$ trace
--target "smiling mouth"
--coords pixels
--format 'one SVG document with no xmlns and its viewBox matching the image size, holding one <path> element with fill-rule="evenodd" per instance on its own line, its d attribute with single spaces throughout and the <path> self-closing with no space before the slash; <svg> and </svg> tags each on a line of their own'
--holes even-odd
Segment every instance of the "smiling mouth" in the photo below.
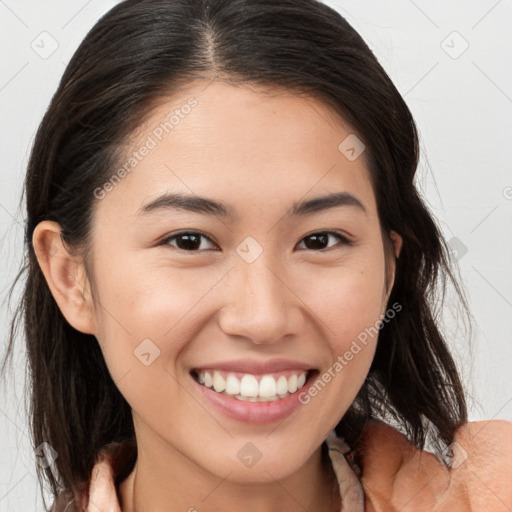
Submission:
<svg viewBox="0 0 512 512">
<path fill-rule="evenodd" d="M 193 369 L 191 374 L 195 381 L 217 393 L 229 396 L 239 400 L 253 402 L 268 402 L 277 401 L 289 396 L 303 388 L 308 378 L 314 373 L 319 371 L 313 369 L 309 370 L 288 370 L 279 372 L 256 375 L 251 373 L 231 372 L 213 369 Z"/>
</svg>

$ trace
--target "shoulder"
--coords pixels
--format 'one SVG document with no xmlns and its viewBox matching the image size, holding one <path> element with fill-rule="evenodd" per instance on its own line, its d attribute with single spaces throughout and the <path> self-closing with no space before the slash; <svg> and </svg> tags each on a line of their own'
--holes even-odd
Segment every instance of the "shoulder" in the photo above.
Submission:
<svg viewBox="0 0 512 512">
<path fill-rule="evenodd" d="M 487 420 L 466 423 L 457 429 L 452 445 L 448 446 L 447 455 L 451 455 L 451 465 L 447 468 L 440 459 L 430 452 L 419 450 L 394 428 L 381 421 L 372 422 L 365 428 L 355 451 L 360 461 L 361 469 L 361 483 L 365 492 L 366 512 L 377 512 L 397 509 L 403 512 L 426 510 L 438 512 L 505 510 L 512 510 L 512 423 L 504 420 Z"/>
</svg>

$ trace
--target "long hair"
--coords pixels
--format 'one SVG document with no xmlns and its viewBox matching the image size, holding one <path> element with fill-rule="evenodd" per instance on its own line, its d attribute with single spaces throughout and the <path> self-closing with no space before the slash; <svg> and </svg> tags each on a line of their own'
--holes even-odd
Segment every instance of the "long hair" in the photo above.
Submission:
<svg viewBox="0 0 512 512">
<path fill-rule="evenodd" d="M 57 476 L 48 468 L 37 467 L 40 484 L 46 477 L 55 496 L 63 490 L 77 494 L 89 479 L 96 456 L 104 445 L 135 438 L 130 408 L 112 380 L 95 337 L 75 330 L 65 319 L 54 300 L 35 255 L 32 239 L 33 229 L 42 220 L 53 220 L 61 225 L 63 241 L 88 261 L 92 212 L 96 202 L 94 191 L 108 180 L 119 163 L 120 148 L 158 102 L 195 78 L 219 79 L 233 85 L 247 84 L 311 95 L 323 101 L 351 125 L 364 143 L 382 231 L 399 233 L 404 238 L 389 303 L 399 303 L 403 310 L 381 328 L 375 356 L 363 387 L 335 430 L 354 446 L 366 424 L 374 418 L 394 418 L 415 445 L 422 449 L 429 433 L 440 448 L 451 443 L 457 426 L 467 422 L 466 399 L 457 368 L 440 329 L 436 309 L 444 298 L 446 282 L 450 280 L 467 312 L 466 300 L 451 270 L 448 246 L 414 183 L 419 157 L 418 133 L 409 108 L 363 39 L 338 12 L 315 0 L 125 0 L 110 10 L 91 29 L 71 59 L 39 127 L 32 148 L 25 180 L 27 222 L 23 264 L 13 284 L 26 277 L 23 294 L 12 321 L 3 371 L 22 323 L 26 342 L 30 387 L 30 419 L 34 448 L 46 441 L 57 453 Z"/>
</svg>

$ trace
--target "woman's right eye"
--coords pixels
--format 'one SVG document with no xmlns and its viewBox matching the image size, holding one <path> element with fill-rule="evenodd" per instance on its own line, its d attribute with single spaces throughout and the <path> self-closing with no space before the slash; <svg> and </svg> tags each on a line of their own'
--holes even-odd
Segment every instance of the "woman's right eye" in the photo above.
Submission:
<svg viewBox="0 0 512 512">
<path fill-rule="evenodd" d="M 210 237 L 206 235 L 199 232 L 191 231 L 186 231 L 184 232 L 177 233 L 164 239 L 159 245 L 172 245 L 178 249 L 183 251 L 190 252 L 198 252 L 198 250 L 207 250 L 202 248 L 201 239 L 205 240 L 212 244 L 214 244 Z M 171 244 L 171 241 L 176 241 L 176 244 Z"/>
</svg>

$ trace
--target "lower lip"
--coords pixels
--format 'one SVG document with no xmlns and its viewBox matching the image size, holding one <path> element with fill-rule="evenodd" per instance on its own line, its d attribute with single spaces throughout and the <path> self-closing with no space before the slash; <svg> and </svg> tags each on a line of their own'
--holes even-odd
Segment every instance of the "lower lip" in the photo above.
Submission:
<svg viewBox="0 0 512 512">
<path fill-rule="evenodd" d="M 197 390 L 207 403 L 225 415 L 231 418 L 248 424 L 259 425 L 281 421 L 287 417 L 302 404 L 299 400 L 299 395 L 307 390 L 309 386 L 316 377 L 317 371 L 311 371 L 303 387 L 292 394 L 288 396 L 275 401 L 265 402 L 252 402 L 240 400 L 227 395 L 215 392 L 214 390 L 198 383 L 192 376 L 190 376 Z"/>
</svg>

